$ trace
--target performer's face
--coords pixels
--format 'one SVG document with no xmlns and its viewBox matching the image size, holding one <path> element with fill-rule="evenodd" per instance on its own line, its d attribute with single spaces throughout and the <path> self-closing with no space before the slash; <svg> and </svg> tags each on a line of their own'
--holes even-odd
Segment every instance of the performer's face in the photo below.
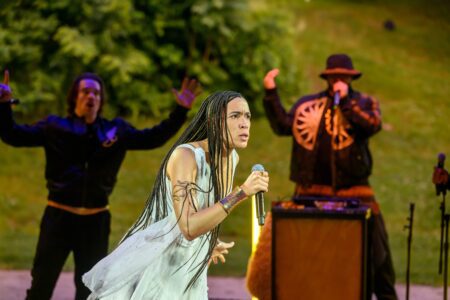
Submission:
<svg viewBox="0 0 450 300">
<path fill-rule="evenodd" d="M 243 98 L 237 97 L 230 101 L 227 105 L 227 116 L 226 120 L 228 129 L 228 137 L 231 144 L 230 147 L 233 148 L 246 148 L 250 135 L 251 115 L 247 101 Z"/>
<path fill-rule="evenodd" d="M 75 112 L 79 117 L 89 118 L 93 121 L 97 116 L 100 107 L 101 101 L 101 88 L 100 83 L 92 79 L 84 79 L 80 81 L 78 89 L 78 94 L 76 99 Z"/>
<path fill-rule="evenodd" d="M 345 83 L 348 85 L 350 84 L 352 80 L 352 76 L 344 74 L 332 74 L 327 76 L 327 80 L 330 86 L 333 86 L 336 82 L 340 81 Z"/>
</svg>

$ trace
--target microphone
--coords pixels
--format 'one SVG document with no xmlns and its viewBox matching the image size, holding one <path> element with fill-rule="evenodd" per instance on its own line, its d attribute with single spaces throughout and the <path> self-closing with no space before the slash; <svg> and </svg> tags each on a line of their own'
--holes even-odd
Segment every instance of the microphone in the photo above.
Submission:
<svg viewBox="0 0 450 300">
<path fill-rule="evenodd" d="M 255 194 L 256 211 L 256 215 L 258 222 L 259 226 L 263 226 L 265 221 L 264 200 L 263 192 L 261 191 Z M 264 171 L 264 167 L 260 164 L 255 164 L 252 168 L 252 172 L 257 171 Z"/>
<path fill-rule="evenodd" d="M 340 92 L 338 91 L 337 90 L 334 94 L 334 108 L 338 107 L 340 102 Z"/>
<path fill-rule="evenodd" d="M 435 184 L 436 191 L 436 195 L 438 196 L 442 193 L 445 197 L 446 193 L 446 188 L 445 184 Z M 445 159 L 446 157 L 444 153 L 439 153 L 438 156 L 438 162 L 436 168 L 443 169 L 444 167 Z"/>
<path fill-rule="evenodd" d="M 8 103 L 12 105 L 15 105 L 20 104 L 20 100 L 15 98 L 11 98 L 13 99 L 10 99 Z"/>
</svg>

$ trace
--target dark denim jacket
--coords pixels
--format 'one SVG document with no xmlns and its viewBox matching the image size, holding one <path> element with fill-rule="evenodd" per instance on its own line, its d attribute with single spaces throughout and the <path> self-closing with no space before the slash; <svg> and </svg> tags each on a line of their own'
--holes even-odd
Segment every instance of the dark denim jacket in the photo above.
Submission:
<svg viewBox="0 0 450 300">
<path fill-rule="evenodd" d="M 108 204 L 108 198 L 116 183 L 117 174 L 125 156 L 127 150 L 151 149 L 161 146 L 173 136 L 180 128 L 186 119 L 187 109 L 178 105 L 168 118 L 152 128 L 139 130 L 120 118 L 109 120 L 99 117 L 92 125 L 87 125 L 84 120 L 76 117 L 66 117 L 50 116 L 32 125 L 18 125 L 14 121 L 9 103 L 0 103 L 0 137 L 7 144 L 18 147 L 44 147 L 46 159 L 45 175 L 49 192 L 48 199 L 70 206 L 102 207 Z"/>
</svg>

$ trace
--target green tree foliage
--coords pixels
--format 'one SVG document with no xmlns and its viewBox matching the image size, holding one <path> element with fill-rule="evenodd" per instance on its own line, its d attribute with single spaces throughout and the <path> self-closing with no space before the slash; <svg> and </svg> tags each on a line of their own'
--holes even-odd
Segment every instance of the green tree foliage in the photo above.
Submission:
<svg viewBox="0 0 450 300">
<path fill-rule="evenodd" d="M 158 115 L 173 104 L 170 87 L 179 87 L 182 78 L 187 75 L 197 77 L 204 87 L 205 92 L 221 89 L 232 89 L 242 92 L 250 101 L 261 97 L 263 76 L 267 70 L 273 67 L 282 67 L 287 71 L 283 79 L 286 90 L 294 85 L 296 74 L 293 52 L 289 16 L 274 12 L 262 6 L 252 7 L 245 1 L 231 0 L 189 0 L 185 1 L 165 0 L 18 0 L 1 2 L 0 7 L 0 67 L 10 69 L 12 87 L 15 95 L 26 103 L 19 108 L 25 113 L 40 111 L 63 113 L 65 108 L 65 94 L 73 78 L 82 72 L 89 71 L 98 73 L 106 82 L 109 105 L 114 111 L 136 115 Z"/>
</svg>

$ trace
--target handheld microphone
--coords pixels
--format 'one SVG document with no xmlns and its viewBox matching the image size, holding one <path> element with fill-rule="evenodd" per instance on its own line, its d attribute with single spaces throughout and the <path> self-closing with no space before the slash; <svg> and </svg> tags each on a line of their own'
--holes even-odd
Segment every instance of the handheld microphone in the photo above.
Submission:
<svg viewBox="0 0 450 300">
<path fill-rule="evenodd" d="M 435 185 L 436 191 L 436 195 L 438 196 L 442 193 L 445 197 L 446 193 L 446 188 L 445 184 L 437 184 Z M 443 169 L 444 167 L 445 159 L 446 157 L 444 153 L 439 153 L 438 156 L 438 162 L 436 168 Z"/>
<path fill-rule="evenodd" d="M 340 92 L 338 91 L 337 90 L 334 94 L 334 108 L 338 107 L 340 102 Z"/>
<path fill-rule="evenodd" d="M 15 98 L 13 98 L 9 100 L 9 104 L 14 105 L 20 104 L 20 100 Z"/>
<path fill-rule="evenodd" d="M 255 194 L 256 212 L 256 218 L 257 216 L 259 226 L 263 226 L 264 224 L 265 218 L 264 203 L 264 199 L 263 192 L 261 191 Z M 260 164 L 255 164 L 252 168 L 252 172 L 257 171 L 264 171 L 264 167 Z"/>
</svg>

